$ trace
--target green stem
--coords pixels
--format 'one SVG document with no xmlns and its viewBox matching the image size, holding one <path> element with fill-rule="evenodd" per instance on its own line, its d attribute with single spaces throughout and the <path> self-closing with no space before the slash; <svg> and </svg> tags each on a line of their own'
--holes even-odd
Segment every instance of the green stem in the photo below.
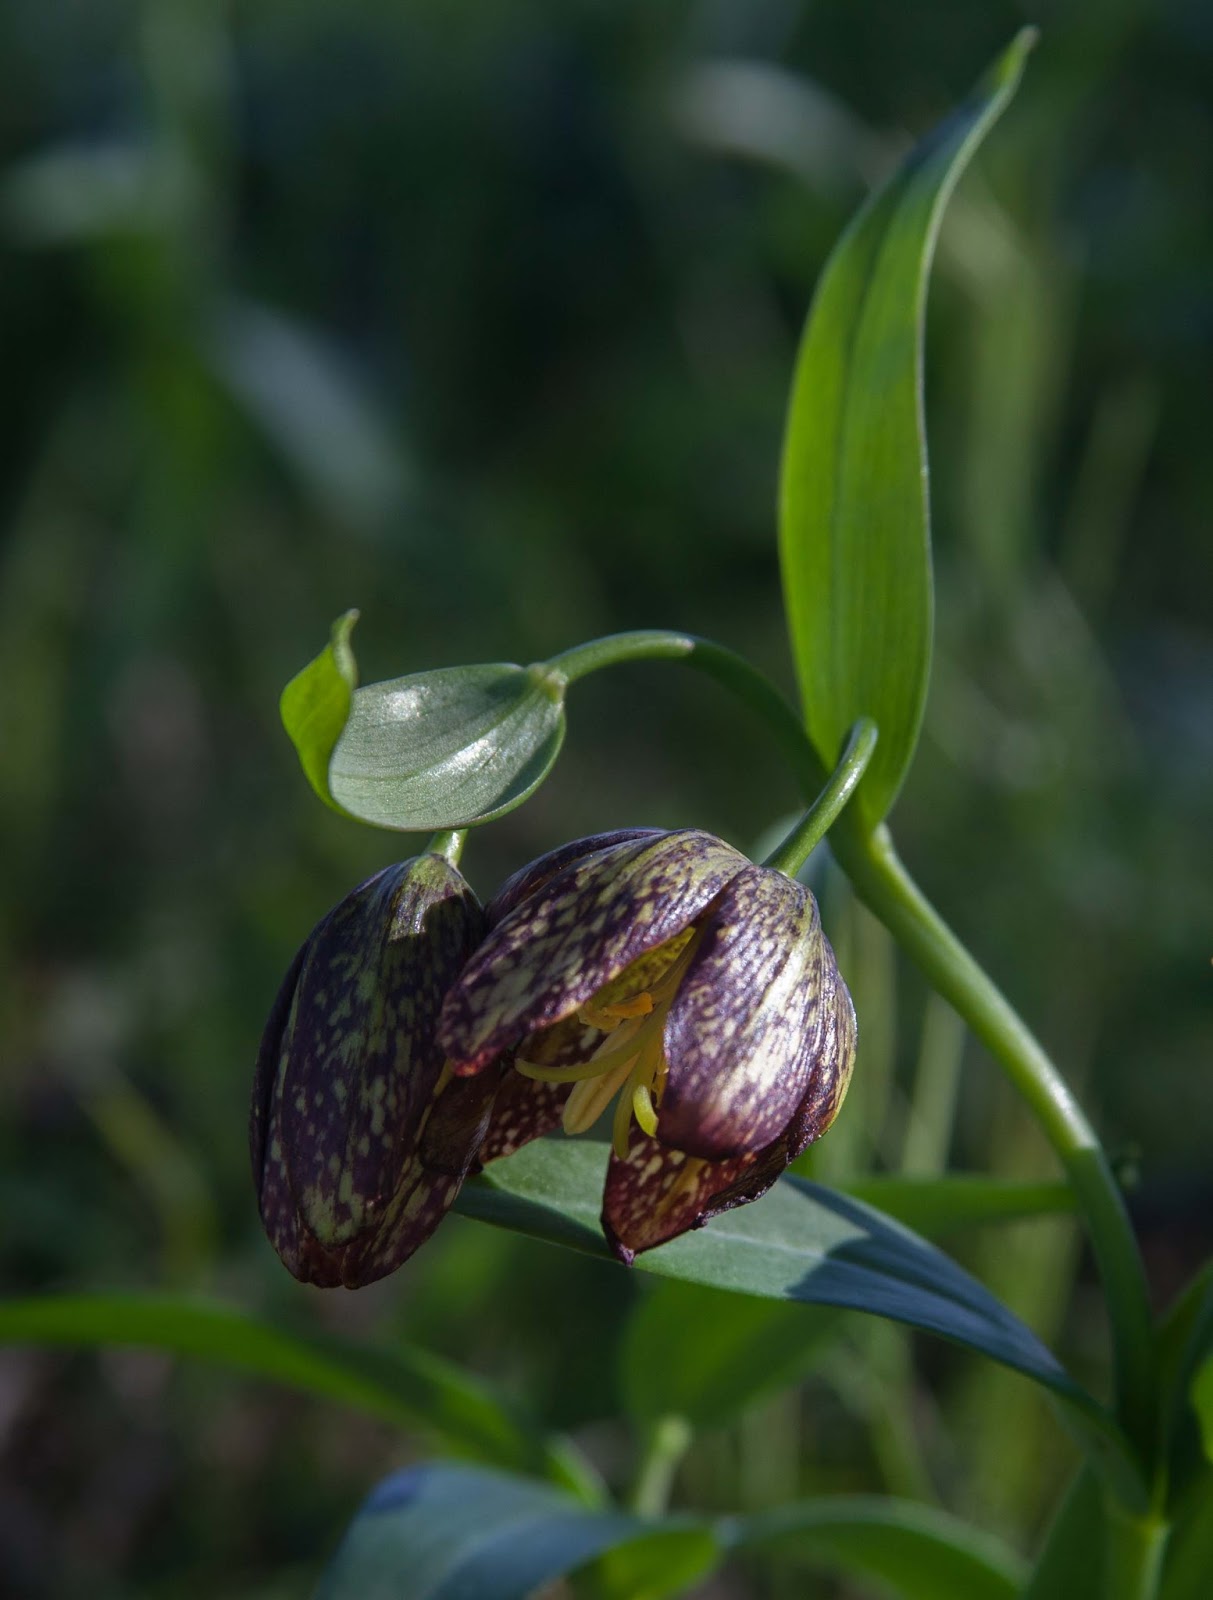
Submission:
<svg viewBox="0 0 1213 1600">
<path fill-rule="evenodd" d="M 1103 1587 L 1103 1600 L 1155 1600 L 1159 1589 L 1169 1529 L 1168 1523 L 1155 1517 L 1133 1515 L 1111 1498 L 1106 1501 L 1107 1529 L 1105 1581 Z"/>
<path fill-rule="evenodd" d="M 547 669 L 560 674 L 569 685 L 603 667 L 643 660 L 679 660 L 723 685 L 764 718 L 808 801 L 814 798 L 830 776 L 807 738 L 797 714 L 770 680 L 743 657 L 715 643 L 687 634 L 665 631 L 639 631 L 604 637 L 570 649 L 546 662 Z"/>
<path fill-rule="evenodd" d="M 886 827 L 863 836 L 852 812 L 846 812 L 832 837 L 834 853 L 859 894 L 993 1055 L 1030 1108 L 1065 1167 L 1087 1225 L 1104 1284 L 1112 1322 L 1118 1415 L 1147 1469 L 1153 1461 L 1156 1371 L 1153 1327 L 1142 1263 L 1123 1199 L 1093 1128 L 1050 1058 L 995 985 L 926 900 L 898 858 Z M 643 659 L 677 659 L 714 677 L 765 719 L 811 805 L 829 778 L 794 710 L 764 675 L 735 653 L 689 634 L 648 632 L 612 636 L 576 647 L 548 664 L 570 683 L 600 667 Z"/>
<path fill-rule="evenodd" d="M 805 815 L 775 852 L 766 859 L 765 865 L 794 877 L 849 801 L 869 764 L 877 742 L 878 730 L 872 719 L 862 718 L 854 726 L 837 767 Z"/>
<path fill-rule="evenodd" d="M 1156 1374 L 1153 1326 L 1142 1263 L 1123 1198 L 1093 1128 L 1046 1052 L 991 980 L 925 899 L 898 857 L 886 827 L 865 839 L 850 827 L 839 830 L 835 851 L 859 894 L 998 1061 L 1035 1116 L 1065 1168 L 1086 1221 L 1105 1287 L 1113 1329 L 1118 1414 L 1144 1465 L 1150 1465 L 1154 1427 Z"/>
<path fill-rule="evenodd" d="M 676 1471 L 692 1440 L 692 1428 L 685 1418 L 677 1415 L 666 1415 L 658 1418 L 646 1434 L 643 1451 L 629 1498 L 629 1507 L 639 1516 L 659 1517 L 667 1508 Z"/>
<path fill-rule="evenodd" d="M 467 836 L 467 829 L 437 831 L 429 840 L 426 847 L 426 853 L 439 855 L 453 867 L 458 867 Z"/>
</svg>

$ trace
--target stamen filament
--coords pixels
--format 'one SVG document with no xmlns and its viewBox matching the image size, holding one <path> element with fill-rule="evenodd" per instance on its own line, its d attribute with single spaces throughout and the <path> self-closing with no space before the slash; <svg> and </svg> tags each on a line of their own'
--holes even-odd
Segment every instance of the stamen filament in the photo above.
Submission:
<svg viewBox="0 0 1213 1600">
<path fill-rule="evenodd" d="M 621 1161 L 625 1161 L 628 1156 L 633 1105 L 633 1097 L 625 1091 L 619 1094 L 614 1114 L 612 1130 L 612 1144 L 614 1153 Z"/>
</svg>

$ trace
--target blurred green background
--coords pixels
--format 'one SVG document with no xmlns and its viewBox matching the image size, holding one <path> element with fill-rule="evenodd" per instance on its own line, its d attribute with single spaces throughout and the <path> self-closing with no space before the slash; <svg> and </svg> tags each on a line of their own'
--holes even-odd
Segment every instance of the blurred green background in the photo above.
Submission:
<svg viewBox="0 0 1213 1600">
<path fill-rule="evenodd" d="M 260 1236 L 247 1173 L 246 1100 L 259 1029 L 283 968 L 311 925 L 353 882 L 417 845 L 344 822 L 313 800 L 277 722 L 277 692 L 354 604 L 365 679 L 471 660 L 530 660 L 619 627 L 680 626 L 742 649 L 788 687 L 772 517 L 782 416 L 796 340 L 817 270 L 866 190 L 1027 19 L 1044 28 L 1023 91 L 949 211 L 935 275 L 927 369 L 939 590 L 938 655 L 924 744 L 894 822 L 914 872 L 1036 1025 L 1089 1103 L 1128 1181 L 1160 1305 L 1213 1245 L 1210 944 L 1213 739 L 1213 449 L 1208 445 L 1213 299 L 1213 14 L 1206 0 L 921 1 L 398 0 L 9 1 L 0 14 L 0 874 L 0 1243 L 4 1291 L 129 1286 L 209 1290 L 296 1321 L 426 1344 L 509 1386 L 619 1478 L 630 1447 L 616 1413 L 615 1346 L 637 1289 L 622 1273 L 454 1219 L 399 1276 L 360 1295 L 322 1295 L 289 1281 Z M 28 1598 L 302 1595 L 366 1488 L 420 1447 L 337 1408 L 151 1355 L 4 1351 L 0 1363 L 0 1592 Z M 1056 1422 L 1022 1382 L 897 1331 L 848 1317 L 804 1384 L 696 1443 L 675 1502 L 760 1507 L 820 1487 L 919 1493 L 1030 1543 L 1073 1457 Z M 478 890 L 563 838 L 623 824 L 704 825 L 748 849 L 796 800 L 768 744 L 713 687 L 670 667 L 624 669 L 576 689 L 565 756 L 533 802 L 472 840 L 464 863 Z M 857 995 L 863 1041 L 849 1109 L 811 1161 L 819 1176 L 938 1165 L 1050 1174 L 1049 1156 L 996 1077 L 823 863 L 826 921 Z M 949 1245 L 1095 1382 L 1105 1353 L 1096 1286 L 1070 1224 L 1036 1222 Z M 856 1593 L 767 1568 L 718 1580 L 718 1597 Z"/>
</svg>

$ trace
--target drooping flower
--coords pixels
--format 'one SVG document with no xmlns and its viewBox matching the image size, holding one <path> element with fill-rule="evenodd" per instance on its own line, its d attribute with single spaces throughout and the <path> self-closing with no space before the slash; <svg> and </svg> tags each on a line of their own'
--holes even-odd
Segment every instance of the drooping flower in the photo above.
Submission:
<svg viewBox="0 0 1213 1600">
<path fill-rule="evenodd" d="M 615 1101 L 603 1216 L 606 1238 L 623 1261 L 762 1194 L 801 1151 L 830 1125 L 844 1097 L 854 1057 L 855 1015 L 810 891 L 777 871 L 754 866 L 732 848 L 703 832 L 643 830 L 586 838 L 540 859 L 509 880 L 487 910 L 490 931 L 446 997 L 437 1038 L 457 1079 L 497 1076 L 503 1056 L 513 1054 L 479 1157 L 492 1160 L 561 1125 L 570 1133 L 584 1132 Z"/>
<path fill-rule="evenodd" d="M 391 1272 L 431 1234 L 453 1200 L 483 1141 L 499 1074 L 490 1069 L 479 1079 L 452 1079 L 435 1036 L 443 998 L 484 934 L 485 914 L 462 876 L 440 856 L 424 855 L 380 872 L 351 893 L 320 922 L 297 955 L 280 990 L 262 1040 L 254 1084 L 250 1123 L 251 1156 L 263 1224 L 278 1253 L 296 1278 L 322 1286 L 359 1286 Z"/>
</svg>

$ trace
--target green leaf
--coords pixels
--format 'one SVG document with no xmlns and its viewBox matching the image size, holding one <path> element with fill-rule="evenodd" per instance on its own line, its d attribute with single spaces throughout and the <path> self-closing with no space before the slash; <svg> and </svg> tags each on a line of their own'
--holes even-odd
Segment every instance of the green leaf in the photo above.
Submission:
<svg viewBox="0 0 1213 1600">
<path fill-rule="evenodd" d="M 1159 1600 L 1208 1600 L 1213 1563 L 1213 1470 L 1206 1470 L 1202 1479 L 1191 1489 L 1169 1539 Z"/>
<path fill-rule="evenodd" d="M 635 1552 L 633 1570 L 645 1585 L 629 1591 L 629 1600 L 673 1592 L 660 1584 L 661 1537 L 671 1533 L 682 1536 L 666 1557 L 677 1562 L 680 1582 L 693 1581 L 711 1571 L 718 1559 L 717 1543 L 708 1528 L 674 1520 L 658 1527 L 617 1511 L 592 1511 L 545 1485 L 497 1473 L 440 1463 L 410 1468 L 387 1479 L 368 1499 L 351 1526 L 317 1592 L 317 1600 L 491 1600 L 522 1600 L 539 1587 L 605 1554 L 637 1542 L 650 1548 Z"/>
<path fill-rule="evenodd" d="M 665 1281 L 644 1297 L 631 1315 L 621 1350 L 621 1387 L 628 1410 L 639 1421 L 673 1413 L 701 1427 L 722 1424 L 759 1399 L 798 1381 L 816 1362 L 838 1322 L 830 1309 L 818 1306 L 812 1314 L 796 1304 L 739 1296 L 688 1282 Z M 965 1175 L 948 1175 L 938 1178 L 875 1177 L 846 1184 L 845 1192 L 929 1237 L 978 1224 L 1007 1222 L 1073 1209 L 1072 1193 L 1065 1183 L 1028 1183 Z M 663 1354 L 677 1347 L 679 1362 L 670 1364 Z"/>
<path fill-rule="evenodd" d="M 563 679 L 541 667 L 489 664 L 440 669 L 366 686 L 354 695 L 350 717 L 328 765 L 332 796 L 347 813 L 375 825 L 411 832 L 455 828 L 486 822 L 519 806 L 543 780 L 556 760 L 564 737 Z"/>
<path fill-rule="evenodd" d="M 335 810 L 371 825 L 407 832 L 428 832 L 466 827 L 493 820 L 520 805 L 546 777 L 560 752 L 565 730 L 565 677 L 541 665 L 481 664 L 438 669 L 359 687 L 350 635 L 359 613 L 349 611 L 333 625 L 331 644 L 287 685 L 281 697 L 281 715 L 312 788 Z"/>
<path fill-rule="evenodd" d="M 339 810 L 329 790 L 329 764 L 335 747 L 348 719 L 358 676 L 350 638 L 359 613 L 350 609 L 333 623 L 329 645 L 284 687 L 280 700 L 280 714 L 285 729 L 294 744 L 308 781 L 322 800 Z"/>
<path fill-rule="evenodd" d="M 51 1296 L 0 1302 L 0 1344 L 147 1347 L 208 1361 L 353 1406 L 404 1427 L 423 1429 L 448 1449 L 494 1465 L 543 1472 L 567 1482 L 570 1475 L 561 1458 L 538 1431 L 526 1428 L 489 1390 L 443 1360 L 413 1348 L 374 1349 L 326 1336 L 287 1332 L 218 1302 L 133 1293 Z"/>
<path fill-rule="evenodd" d="M 797 358 L 783 456 L 780 519 L 781 562 L 789 629 L 809 733 L 828 769 L 836 762 L 848 729 L 865 714 L 879 725 L 879 744 L 855 798 L 869 827 L 881 821 L 893 804 L 912 759 L 925 706 L 932 644 L 933 602 L 922 403 L 923 323 L 930 261 L 944 205 L 963 168 L 1014 92 L 1035 35 L 1024 30 L 966 102 L 919 144 L 857 216 L 823 270 Z"/>
<path fill-rule="evenodd" d="M 1199 1419 L 1205 1454 L 1208 1460 L 1213 1461 L 1213 1355 L 1200 1366 L 1192 1386 L 1192 1401 Z"/>
<path fill-rule="evenodd" d="M 863 1203 L 795 1177 L 785 1177 L 760 1201 L 724 1214 L 702 1229 L 637 1257 L 637 1269 L 762 1298 L 862 1310 L 940 1335 L 1002 1363 L 1043 1385 L 1062 1403 L 1064 1416 L 1089 1448 L 1129 1491 L 1140 1493 L 1139 1477 L 1117 1426 L 1100 1404 L 1076 1383 L 1036 1336 L 980 1284 L 934 1247 Z M 456 1204 L 465 1215 L 603 1257 L 608 1254 L 598 1223 L 607 1147 L 592 1142 L 551 1139 L 534 1142 L 464 1187 Z"/>
<path fill-rule="evenodd" d="M 996 1179 L 966 1174 L 949 1174 L 937 1177 L 877 1176 L 845 1183 L 844 1192 L 876 1208 L 918 1232 L 934 1237 L 979 1225 L 1009 1223 L 1036 1217 L 1071 1212 L 1076 1208 L 1072 1189 L 1066 1182 L 1032 1182 Z"/>
<path fill-rule="evenodd" d="M 724 1424 L 765 1395 L 772 1394 L 799 1380 L 813 1365 L 839 1322 L 833 1310 L 743 1296 L 689 1282 L 670 1280 L 659 1283 L 642 1298 L 629 1319 L 620 1352 L 620 1380 L 625 1407 L 636 1421 L 650 1422 L 661 1415 L 678 1415 L 699 1428 Z M 678 1350 L 678 1361 L 669 1360 L 670 1350 Z"/>
<path fill-rule="evenodd" d="M 1073 1480 L 1045 1536 L 1044 1542 L 1023 1595 L 1023 1600 L 1072 1600 L 1077 1595 L 1102 1593 L 1102 1576 L 1107 1535 L 1103 1496 L 1098 1478 L 1090 1468 L 1083 1468 Z"/>
<path fill-rule="evenodd" d="M 774 1551 L 801 1556 L 814 1566 L 881 1581 L 906 1600 L 1016 1600 L 1025 1574 L 1024 1563 L 999 1540 L 975 1530 L 944 1512 L 915 1502 L 860 1496 L 823 1497 L 737 1519 L 730 1526 L 729 1546 L 737 1550 Z"/>
</svg>

